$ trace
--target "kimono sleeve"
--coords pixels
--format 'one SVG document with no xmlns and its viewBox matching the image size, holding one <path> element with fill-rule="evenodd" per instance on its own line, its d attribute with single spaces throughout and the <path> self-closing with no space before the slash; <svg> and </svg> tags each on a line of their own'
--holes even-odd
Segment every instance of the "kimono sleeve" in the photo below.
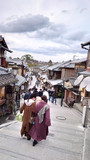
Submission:
<svg viewBox="0 0 90 160">
<path fill-rule="evenodd" d="M 35 110 L 36 104 L 35 101 L 32 106 L 32 112 L 36 113 L 35 112 Z"/>
<path fill-rule="evenodd" d="M 25 102 L 20 108 L 20 113 L 22 113 L 25 108 Z"/>
<path fill-rule="evenodd" d="M 47 126 L 51 126 L 50 114 L 50 110 L 49 108 L 46 112 L 45 117 L 45 123 Z"/>
</svg>

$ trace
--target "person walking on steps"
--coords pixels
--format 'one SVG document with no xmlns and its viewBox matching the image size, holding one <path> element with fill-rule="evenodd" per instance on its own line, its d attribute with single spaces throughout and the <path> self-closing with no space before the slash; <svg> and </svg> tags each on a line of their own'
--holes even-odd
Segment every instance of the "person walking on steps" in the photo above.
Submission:
<svg viewBox="0 0 90 160">
<path fill-rule="evenodd" d="M 56 101 L 57 94 L 56 90 L 54 90 L 52 96 L 52 103 L 54 103 L 54 101 L 56 105 Z"/>
<path fill-rule="evenodd" d="M 27 140 L 30 140 L 31 138 L 29 134 L 28 133 L 30 129 L 32 126 L 30 123 L 30 118 L 34 115 L 35 111 L 36 102 L 35 101 L 36 95 L 35 94 L 31 94 L 30 99 L 29 100 L 25 100 L 23 105 L 22 105 L 20 109 L 20 113 L 24 112 L 23 117 L 23 119 L 21 131 L 21 136 L 25 135 L 27 138 Z"/>
<path fill-rule="evenodd" d="M 44 139 L 46 139 L 46 138 L 48 134 L 48 126 L 52 125 L 51 124 L 50 117 L 50 109 L 48 104 L 47 103 L 47 98 L 44 94 L 41 98 L 42 100 L 38 103 L 36 104 L 35 113 L 36 117 L 35 119 L 35 123 L 32 127 L 29 132 L 29 135 L 34 139 L 33 143 L 33 147 L 34 146 L 39 142 Z"/>
<path fill-rule="evenodd" d="M 44 91 L 43 92 L 43 96 L 44 94 L 47 98 L 47 103 L 49 99 L 49 94 L 47 90 L 47 89 L 46 87 Z"/>
</svg>

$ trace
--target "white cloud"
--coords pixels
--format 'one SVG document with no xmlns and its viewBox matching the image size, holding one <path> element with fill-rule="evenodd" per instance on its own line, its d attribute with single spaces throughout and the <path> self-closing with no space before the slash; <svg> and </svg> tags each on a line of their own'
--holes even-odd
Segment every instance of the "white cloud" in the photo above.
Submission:
<svg viewBox="0 0 90 160">
<path fill-rule="evenodd" d="M 87 57 L 87 53 L 83 54 L 75 53 L 77 54 L 72 53 L 68 54 L 70 53 L 63 54 L 63 53 L 58 54 L 60 53 L 54 55 L 50 55 L 40 54 L 30 53 L 28 52 L 26 53 L 32 55 L 35 60 L 41 61 L 45 61 L 49 62 L 47 61 L 52 60 L 54 62 L 60 62 L 70 60 L 72 60 L 74 55 L 75 57 L 76 55 L 76 59 L 83 58 Z M 14 53 L 7 53 L 7 56 L 10 57 L 15 58 L 19 57 L 20 59 L 24 54 L 25 56 L 26 52 L 16 51 L 12 52 Z"/>
<path fill-rule="evenodd" d="M 81 43 L 83 43 L 87 41 L 90 41 L 90 33 L 89 35 L 90 27 L 89 29 L 90 23 L 89 19 L 90 11 L 89 7 L 90 5 L 90 1 L 88 0 L 75 0 L 69 0 L 69 2 L 65 0 L 48 0 L 46 3 L 46 0 L 38 0 L 38 2 L 34 0 L 11 0 L 13 1 L 7 0 L 7 6 L 6 4 L 5 6 L 6 0 L 4 0 L 0 2 L 0 34 L 4 37 L 9 48 L 10 49 L 14 51 L 11 55 L 17 57 L 28 53 L 32 54 L 34 58 L 42 60 L 48 60 L 52 59 L 54 61 L 64 60 L 68 58 L 70 59 L 75 55 L 84 56 L 88 53 L 87 52 L 81 48 Z"/>
</svg>

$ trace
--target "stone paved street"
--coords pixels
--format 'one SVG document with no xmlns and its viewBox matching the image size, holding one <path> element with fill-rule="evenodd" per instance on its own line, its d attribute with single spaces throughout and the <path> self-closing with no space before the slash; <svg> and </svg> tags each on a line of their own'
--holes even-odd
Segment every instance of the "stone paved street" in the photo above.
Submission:
<svg viewBox="0 0 90 160">
<path fill-rule="evenodd" d="M 49 129 L 49 134 L 46 141 L 44 140 L 42 141 L 34 147 L 32 145 L 33 140 L 27 141 L 25 137 L 21 138 L 20 134 L 21 122 L 19 122 L 16 120 L 10 123 L 11 124 L 7 123 L 6 127 L 5 125 L 0 126 L 1 127 L 0 132 L 0 159 L 5 160 L 52 160 L 81 160 L 82 158 L 83 147 L 84 141 L 84 130 L 81 124 L 81 113 L 73 108 L 61 107 L 60 108 L 59 101 L 57 103 L 59 104 L 55 105 L 50 102 L 49 101 L 51 116 L 51 121 L 52 125 Z"/>
</svg>

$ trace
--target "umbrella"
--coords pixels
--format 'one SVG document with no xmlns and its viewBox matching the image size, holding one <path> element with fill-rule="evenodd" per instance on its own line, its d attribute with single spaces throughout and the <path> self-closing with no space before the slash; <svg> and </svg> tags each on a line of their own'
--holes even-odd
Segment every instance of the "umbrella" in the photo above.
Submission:
<svg viewBox="0 0 90 160">
<path fill-rule="evenodd" d="M 86 91 L 90 91 L 90 77 L 85 77 L 87 78 L 84 78 L 80 85 L 80 88 L 85 88 L 86 86 Z"/>
<path fill-rule="evenodd" d="M 80 84 L 80 83 L 83 79 L 83 75 L 79 75 L 81 76 L 78 76 L 76 80 L 75 79 L 74 84 L 75 86 Z"/>
</svg>

